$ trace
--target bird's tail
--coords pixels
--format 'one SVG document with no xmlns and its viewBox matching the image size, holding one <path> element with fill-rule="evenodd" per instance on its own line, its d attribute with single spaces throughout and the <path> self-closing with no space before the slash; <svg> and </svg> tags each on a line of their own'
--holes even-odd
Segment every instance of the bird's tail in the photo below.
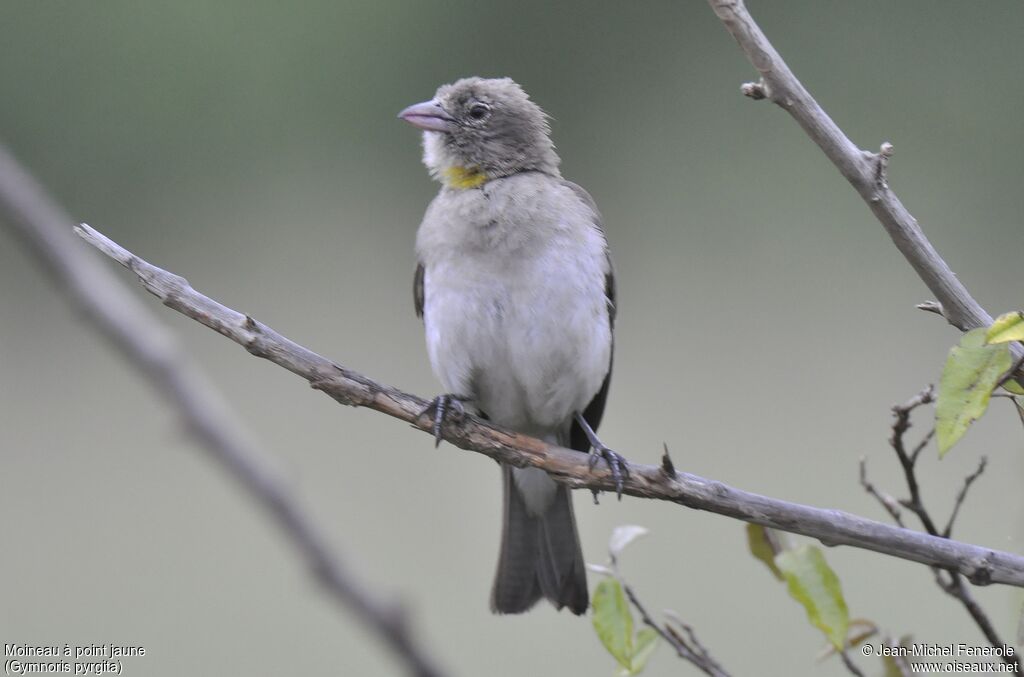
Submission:
<svg viewBox="0 0 1024 677">
<path fill-rule="evenodd" d="M 554 484 L 552 500 L 540 515 L 528 510 L 521 490 L 513 478 L 513 468 L 502 466 L 504 501 L 504 521 L 500 554 L 491 599 L 491 611 L 501 614 L 522 613 L 531 608 L 542 596 L 550 600 L 557 609 L 567 607 L 576 615 L 584 613 L 589 605 L 585 566 L 577 532 L 570 492 L 564 485 L 558 484 L 545 475 L 543 479 Z"/>
</svg>

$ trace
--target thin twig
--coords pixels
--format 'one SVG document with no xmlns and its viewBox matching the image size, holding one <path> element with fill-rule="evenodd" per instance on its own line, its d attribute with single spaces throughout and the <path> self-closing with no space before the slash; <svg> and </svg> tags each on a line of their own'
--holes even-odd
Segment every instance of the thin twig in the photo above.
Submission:
<svg viewBox="0 0 1024 677">
<path fill-rule="evenodd" d="M 922 437 L 914 448 L 910 455 L 911 462 L 916 463 L 920 454 L 927 446 L 935 436 L 936 429 L 933 425 L 928 432 Z"/>
<path fill-rule="evenodd" d="M 624 591 L 631 604 L 636 608 L 644 624 L 655 630 L 676 652 L 679 657 L 692 664 L 703 673 L 712 677 L 730 677 L 729 673 L 714 659 L 703 645 L 697 640 L 696 635 L 692 628 L 680 620 L 678 623 L 685 633 L 685 637 L 666 623 L 664 628 L 653 619 L 630 586 L 619 577 Z"/>
<path fill-rule="evenodd" d="M 998 583 L 1024 587 L 1024 557 L 891 526 L 836 510 L 820 509 L 751 493 L 685 472 L 667 473 L 664 465 L 629 464 L 629 475 L 623 484 L 624 495 L 662 500 L 817 539 L 828 546 L 849 545 L 929 565 L 957 570 L 978 584 Z M 245 347 L 250 353 L 271 361 L 308 380 L 315 387 L 345 405 L 367 407 L 409 423 L 433 435 L 433 420 L 424 413 L 427 401 L 344 368 L 278 334 L 274 330 L 197 292 L 182 278 L 146 262 L 83 223 L 78 234 L 133 271 L 148 290 L 169 306 Z M 573 488 L 615 491 L 616 483 L 605 463 L 591 469 L 587 455 L 498 427 L 490 422 L 468 415 L 446 422 L 441 437 L 459 448 L 475 451 L 506 464 L 521 467 L 531 466 L 545 470 L 555 479 Z"/>
<path fill-rule="evenodd" d="M 844 665 L 850 673 L 859 677 L 864 677 L 864 673 L 855 665 L 848 655 L 845 648 L 838 653 Z"/>
<path fill-rule="evenodd" d="M 904 436 L 911 426 L 910 418 L 914 409 L 934 401 L 934 389 L 930 385 L 904 404 L 893 406 L 894 417 L 890 443 L 902 467 L 910 498 L 897 502 L 910 510 L 918 517 L 927 533 L 934 536 L 949 537 L 961 507 L 971 486 L 985 470 L 986 458 L 982 458 L 977 469 L 965 478 L 964 482 L 956 497 L 953 509 L 942 532 L 938 531 L 932 518 L 923 501 L 916 473 L 916 464 L 921 450 L 934 435 L 934 428 L 915 446 L 912 452 L 907 453 Z M 933 566 L 932 571 L 937 585 L 946 593 L 959 601 L 992 646 L 1001 647 L 1003 642 L 987 615 L 974 598 L 960 573 L 943 567 Z M 865 463 L 862 458 L 861 471 L 861 484 L 869 494 L 878 499 L 898 524 L 904 526 L 901 516 L 891 510 L 879 491 L 867 480 Z M 1020 658 L 1015 655 L 1002 657 L 1005 663 L 1015 666 L 1016 671 L 1020 671 Z"/>
<path fill-rule="evenodd" d="M 10 226 L 64 291 L 95 325 L 176 409 L 190 432 L 222 467 L 237 479 L 269 516 L 308 564 L 314 576 L 334 600 L 372 630 L 414 676 L 439 677 L 445 673 L 436 667 L 423 646 L 413 639 L 400 608 L 379 599 L 345 569 L 336 553 L 331 553 L 326 536 L 303 509 L 276 471 L 265 461 L 215 388 L 189 359 L 173 337 L 141 302 L 72 235 L 73 223 L 5 149 L 0 146 L 0 218 Z"/>
<path fill-rule="evenodd" d="M 905 526 L 902 520 L 899 502 L 890 495 L 881 493 L 868 479 L 867 474 L 867 461 L 865 456 L 860 459 L 860 482 L 862 486 L 868 494 L 875 498 L 886 511 L 892 517 L 893 521 L 901 527 Z"/>
<path fill-rule="evenodd" d="M 894 450 L 903 470 L 910 496 L 899 503 L 915 514 L 921 521 L 927 533 L 934 535 L 940 535 L 923 504 L 915 470 L 917 455 L 924 446 L 919 444 L 915 449 L 915 453 L 907 453 L 904 443 L 904 435 L 911 426 L 910 417 L 913 410 L 920 406 L 932 403 L 935 397 L 933 385 L 931 384 L 903 405 L 895 405 L 892 409 L 894 416 L 890 444 Z"/>
<path fill-rule="evenodd" d="M 1021 353 L 1014 361 L 1010 368 L 1000 378 L 993 389 L 1001 387 L 1007 382 L 1015 377 L 1024 365 L 1024 353 Z M 1018 345 L 1018 342 L 1013 342 L 1012 346 Z"/>
<path fill-rule="evenodd" d="M 952 580 L 946 585 L 942 586 L 944 591 L 959 601 L 964 607 L 992 647 L 1001 647 L 1006 645 L 986 613 L 974 598 L 970 590 L 965 584 L 962 576 L 952 572 L 946 572 Z M 1018 655 L 1003 655 L 1002 659 L 1005 663 L 1015 666 L 1014 672 L 1021 672 L 1021 662 Z"/>
<path fill-rule="evenodd" d="M 954 506 L 946 525 L 941 534 L 944 538 L 949 538 L 952 532 L 953 526 L 962 505 L 971 486 L 985 470 L 987 463 L 987 458 L 982 455 L 977 470 L 966 477 L 962 486 L 956 497 Z"/>
<path fill-rule="evenodd" d="M 719 670 L 725 670 L 711 657 L 707 648 L 703 646 L 692 627 L 683 621 L 676 612 L 667 609 L 664 613 L 670 622 L 666 622 L 665 626 L 675 637 L 680 637 L 680 633 L 672 624 L 676 625 L 685 635 L 685 640 L 698 653 L 706 657 L 717 666 Z"/>
</svg>

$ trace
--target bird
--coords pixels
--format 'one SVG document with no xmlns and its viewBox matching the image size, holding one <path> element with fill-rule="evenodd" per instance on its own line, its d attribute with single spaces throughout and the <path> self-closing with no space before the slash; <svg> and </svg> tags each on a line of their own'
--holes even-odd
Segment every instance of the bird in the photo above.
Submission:
<svg viewBox="0 0 1024 677">
<path fill-rule="evenodd" d="M 467 403 L 475 414 L 506 428 L 591 455 L 591 470 L 599 457 L 609 464 L 619 495 L 628 467 L 624 459 L 595 436 L 605 408 L 611 378 L 616 301 L 615 278 L 601 216 L 593 199 L 584 189 L 562 177 L 546 114 L 513 79 L 469 77 L 439 87 L 432 99 L 403 109 L 398 117 L 422 131 L 423 162 L 441 187 L 424 214 L 416 236 L 415 311 L 423 320 L 430 365 L 447 393 L 431 402 L 438 444 L 445 414 Z M 542 470 L 501 465 L 504 506 L 500 553 L 490 599 L 491 612 L 512 615 L 530 610 L 543 596 L 557 608 L 583 615 L 589 605 L 586 572 L 570 491 Z"/>
</svg>

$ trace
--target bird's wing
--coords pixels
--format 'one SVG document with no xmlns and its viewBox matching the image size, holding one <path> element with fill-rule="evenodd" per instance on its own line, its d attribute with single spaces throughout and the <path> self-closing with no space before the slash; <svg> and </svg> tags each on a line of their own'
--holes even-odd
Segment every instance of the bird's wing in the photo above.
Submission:
<svg viewBox="0 0 1024 677">
<path fill-rule="evenodd" d="M 614 270 L 606 242 L 605 252 L 607 260 L 607 270 L 605 278 L 605 295 L 608 303 L 609 319 L 613 329 L 616 312 L 616 290 Z M 563 184 L 572 190 L 583 203 L 590 209 L 594 216 L 594 225 L 604 238 L 603 218 L 592 197 L 584 188 L 573 182 L 563 179 Z"/>
<path fill-rule="evenodd" d="M 417 317 L 422 318 L 424 309 L 424 278 L 425 270 L 422 263 L 418 263 L 414 274 L 413 289 L 413 294 L 414 306 Z"/>
<path fill-rule="evenodd" d="M 609 369 L 598 392 L 582 412 L 582 416 L 595 432 L 601 421 L 609 390 L 613 361 L 613 357 L 609 363 Z M 609 321 L 613 331 L 616 314 L 616 289 L 614 271 L 610 255 L 606 245 L 607 268 L 605 279 L 605 294 L 608 306 Z M 590 194 L 580 186 L 570 181 L 564 181 L 564 185 L 571 189 L 590 209 L 594 215 L 594 225 L 604 237 L 602 216 Z M 570 433 L 570 444 L 571 448 L 582 451 L 589 451 L 589 441 L 580 426 L 574 421 Z"/>
</svg>

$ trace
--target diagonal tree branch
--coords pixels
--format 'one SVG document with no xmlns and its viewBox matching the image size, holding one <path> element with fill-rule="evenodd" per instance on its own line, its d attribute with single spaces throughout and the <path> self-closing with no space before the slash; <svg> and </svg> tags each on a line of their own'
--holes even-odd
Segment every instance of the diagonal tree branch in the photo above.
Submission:
<svg viewBox="0 0 1024 677">
<path fill-rule="evenodd" d="M 626 597 L 640 615 L 642 622 L 656 632 L 676 652 L 679 657 L 695 666 L 698 670 L 711 677 L 732 677 L 700 642 L 691 626 L 682 621 L 675 613 L 666 612 L 680 629 L 667 622 L 661 625 L 652 617 L 635 592 L 620 576 L 620 581 Z"/>
<path fill-rule="evenodd" d="M 709 4 L 761 76 L 760 82 L 743 84 L 740 91 L 754 99 L 769 99 L 791 115 L 860 195 L 889 234 L 895 245 L 938 300 L 919 305 L 921 309 L 941 314 L 954 326 L 963 331 L 992 324 L 992 318 L 970 294 L 928 240 L 917 222 L 887 184 L 887 168 L 894 149 L 891 143 L 882 143 L 878 153 L 863 151 L 852 142 L 826 113 L 792 72 L 748 12 L 742 0 L 709 0 Z M 948 537 L 960 506 L 970 486 L 984 469 L 984 460 L 977 472 L 966 479 L 946 529 L 940 533 L 922 502 L 914 467 L 919 454 L 935 432 L 930 433 L 909 453 L 903 446 L 903 435 L 909 426 L 909 411 L 933 398 L 930 387 L 905 405 L 894 409 L 896 416 L 891 443 L 901 463 L 911 496 L 901 504 L 918 516 L 929 534 Z M 985 614 L 977 604 L 957 571 L 941 572 L 935 568 L 936 579 L 942 589 L 962 602 L 985 636 L 996 647 L 1001 641 Z M 868 482 L 862 460 L 861 482 L 865 489 L 879 500 L 896 522 L 902 524 L 899 509 L 888 496 L 881 494 Z M 1010 346 L 1016 361 L 1004 378 L 1004 382 L 1019 371 L 1024 357 L 1024 349 L 1015 343 Z M 1006 660 L 1019 668 L 1019 659 L 1013 657 Z"/>
<path fill-rule="evenodd" d="M 416 677 L 440 677 L 444 675 L 412 635 L 399 607 L 382 601 L 356 581 L 327 543 L 327 538 L 291 494 L 279 474 L 259 455 L 256 446 L 239 424 L 220 395 L 182 351 L 175 340 L 140 301 L 78 242 L 71 232 L 72 221 L 0 145 L 0 220 L 8 224 L 96 327 L 108 337 L 126 357 L 174 407 L 198 442 L 253 496 L 311 568 L 314 577 L 333 598 L 376 634 Z"/>
<path fill-rule="evenodd" d="M 976 584 L 1000 583 L 1024 587 L 1024 557 L 887 525 L 836 510 L 820 509 L 746 492 L 709 479 L 675 471 L 666 453 L 661 466 L 631 464 L 622 493 L 638 497 L 664 500 L 820 540 L 825 545 L 849 545 L 921 563 L 957 571 Z M 79 235 L 136 274 L 145 287 L 166 305 L 211 328 L 246 348 L 250 353 L 269 360 L 308 380 L 313 386 L 343 404 L 370 408 L 407 422 L 433 435 L 433 420 L 424 413 L 427 401 L 349 370 L 285 338 L 272 329 L 195 291 L 183 278 L 148 263 L 83 223 L 78 229 Z M 466 414 L 456 419 L 447 418 L 442 437 L 457 447 L 481 453 L 509 465 L 539 467 L 570 487 L 615 491 L 615 483 L 605 463 L 591 471 L 587 455 L 506 430 Z"/>
<path fill-rule="evenodd" d="M 992 318 L 970 294 L 929 241 L 918 224 L 887 183 L 887 166 L 893 152 L 892 144 L 884 143 L 877 154 L 862 150 L 847 137 L 799 81 L 750 15 L 742 0 L 709 0 L 709 4 L 761 76 L 761 82 L 744 84 L 740 91 L 754 99 L 769 99 L 791 115 L 861 196 L 889 234 L 895 245 L 938 300 L 938 305 L 928 304 L 926 309 L 940 312 L 948 322 L 962 331 L 992 324 Z M 1011 347 L 1016 358 L 1024 354 L 1022 348 L 1014 343 Z"/>
</svg>

